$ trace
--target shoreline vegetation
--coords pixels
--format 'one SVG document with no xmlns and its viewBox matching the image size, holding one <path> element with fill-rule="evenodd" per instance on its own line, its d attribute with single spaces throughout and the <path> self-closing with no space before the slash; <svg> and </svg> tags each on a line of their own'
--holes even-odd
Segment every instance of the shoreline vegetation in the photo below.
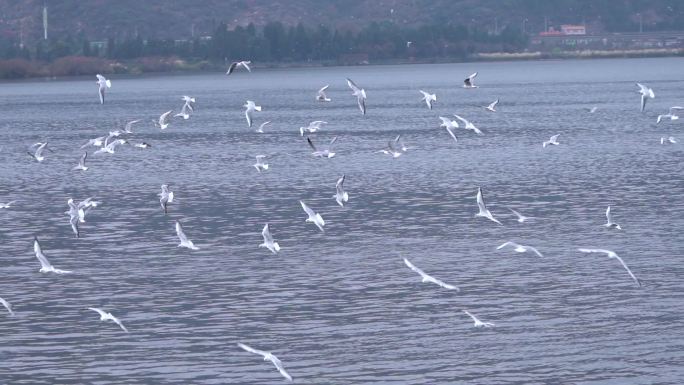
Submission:
<svg viewBox="0 0 684 385">
<path fill-rule="evenodd" d="M 15 80 L 37 78 L 53 78 L 92 75 L 97 73 L 110 74 L 138 75 L 155 73 L 188 72 L 209 72 L 226 71 L 227 65 L 217 61 L 183 59 L 175 56 L 165 57 L 145 57 L 129 60 L 115 60 L 97 57 L 77 56 L 66 56 L 51 62 L 37 62 L 19 58 L 15 59 L 0 60 L 0 80 Z M 256 67 L 269 68 L 295 68 L 355 65 L 388 65 L 503 61 L 582 59 L 621 58 L 678 57 L 684 56 L 684 48 L 659 48 L 653 49 L 606 50 L 588 50 L 545 52 L 503 52 L 475 53 L 465 57 L 417 58 L 379 60 L 371 62 L 348 63 L 335 60 L 320 61 L 258 62 Z"/>
</svg>

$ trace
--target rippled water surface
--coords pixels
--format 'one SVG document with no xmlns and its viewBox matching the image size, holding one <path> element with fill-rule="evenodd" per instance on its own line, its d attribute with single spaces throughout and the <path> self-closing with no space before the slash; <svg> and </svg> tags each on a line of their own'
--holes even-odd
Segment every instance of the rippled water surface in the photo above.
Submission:
<svg viewBox="0 0 684 385">
<path fill-rule="evenodd" d="M 681 384 L 684 377 L 684 234 L 684 191 L 683 170 L 684 120 L 654 124 L 657 115 L 684 103 L 684 59 L 534 62 L 263 70 L 247 73 L 114 79 L 105 106 L 99 106 L 95 79 L 1 84 L 0 203 L 17 200 L 10 209 L 0 209 L 0 296 L 14 305 L 15 317 L 0 310 L 0 382 L 10 384 L 144 383 L 183 384 L 269 384 L 285 382 L 271 364 L 236 347 L 238 341 L 277 354 L 297 384 Z M 151 143 L 151 150 L 123 146 L 113 154 L 89 154 L 87 172 L 70 171 L 82 153 L 80 144 L 140 118 L 129 141 Z M 311 137 L 318 144 L 338 136 L 333 159 L 314 159 L 298 128 L 314 119 L 330 122 Z M 66 213 L 68 197 L 79 201 L 92 196 L 103 203 L 88 214 L 80 240 L 73 237 Z M 185 94 L 197 97 L 196 112 L 187 122 L 177 117 L 164 132 L 150 122 L 169 108 L 179 112 Z M 456 113 L 470 119 L 485 133 L 481 137 L 459 128 L 457 144 L 439 126 L 439 117 Z M 69 275 L 41 274 L 31 246 L 35 234 L 55 267 L 75 271 Z M 579 246 L 614 249 L 644 283 L 639 289 L 615 259 L 576 251 Z M 262 135 L 247 127 L 241 106 L 248 98 L 263 106 L 254 123 L 270 120 Z M 368 91 L 368 116 L 361 115 L 344 79 L 349 76 Z M 504 226 L 474 216 L 476 187 L 482 186 L 490 209 Z M 451 291 L 426 283 L 404 265 L 403 258 L 462 291 Z M 399 133 L 411 149 L 396 160 L 377 152 Z M 303 199 L 326 219 L 325 234 L 307 222 L 298 201 Z M 277 256 L 258 246 L 266 221 L 283 250 Z M 122 319 L 130 334 L 102 321 L 86 307 L 102 307 Z M 178 218 L 200 251 L 178 248 L 173 224 Z M 508 239 L 537 247 L 545 257 L 495 248 Z M 157 197 L 161 183 L 168 183 L 177 196 L 165 217 Z M 40 164 L 25 154 L 30 144 L 47 140 L 52 150 Z M 641 114 L 635 80 L 654 88 L 656 96 Z M 336 180 L 344 173 L 350 201 L 340 208 L 333 198 Z M 624 230 L 612 231 L 602 226 L 607 205 Z M 420 99 L 419 89 L 436 93 L 438 100 L 431 112 Z M 315 90 L 328 83 L 332 103 L 315 103 Z M 259 175 L 253 166 L 255 155 L 265 154 L 271 169 Z M 462 89 L 462 78 L 478 70 L 478 90 Z M 475 329 L 464 309 L 497 326 Z M 541 142 L 558 133 L 560 145 L 542 148 Z M 534 218 L 518 224 L 508 207 Z M 661 135 L 681 139 L 676 145 L 660 145 Z M 497 114 L 481 107 L 500 97 Z M 583 109 L 597 105 L 594 115 Z"/>
</svg>

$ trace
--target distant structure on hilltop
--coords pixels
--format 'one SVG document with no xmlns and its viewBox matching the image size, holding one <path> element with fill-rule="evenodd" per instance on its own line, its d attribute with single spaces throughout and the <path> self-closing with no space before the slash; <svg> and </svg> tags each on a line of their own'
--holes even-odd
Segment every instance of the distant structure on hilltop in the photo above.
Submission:
<svg viewBox="0 0 684 385">
<path fill-rule="evenodd" d="M 543 31 L 538 34 L 541 36 L 555 36 L 578 35 L 585 35 L 587 34 L 585 25 L 575 25 L 565 24 L 561 25 L 559 30 L 557 30 L 553 27 L 549 27 L 548 31 Z"/>
</svg>

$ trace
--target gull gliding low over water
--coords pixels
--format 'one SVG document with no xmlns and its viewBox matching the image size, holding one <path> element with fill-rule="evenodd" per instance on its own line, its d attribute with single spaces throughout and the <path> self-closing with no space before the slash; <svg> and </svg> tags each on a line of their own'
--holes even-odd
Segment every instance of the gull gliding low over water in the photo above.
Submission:
<svg viewBox="0 0 684 385">
<path fill-rule="evenodd" d="M 34 153 L 28 152 L 28 154 L 40 163 L 41 162 L 45 159 L 43 155 L 43 153 L 46 148 L 48 144 L 47 142 L 43 143 L 36 143 L 34 146 L 38 145 Z"/>
<path fill-rule="evenodd" d="M 464 84 L 463 87 L 466 88 L 470 89 L 479 87 L 474 84 L 474 80 L 478 73 L 476 72 L 469 76 L 464 80 Z"/>
<path fill-rule="evenodd" d="M 281 375 L 289 381 L 293 381 L 292 377 L 288 373 L 284 368 L 281 361 L 274 355 L 272 353 L 252 348 L 250 346 L 240 343 L 236 344 L 245 351 L 259 355 L 263 357 L 264 361 L 269 361 L 274 364 L 274 365 Z"/>
<path fill-rule="evenodd" d="M 578 251 L 585 253 L 601 253 L 606 254 L 609 258 L 613 258 L 618 260 L 634 281 L 640 288 L 642 286 L 641 282 L 632 272 L 622 259 L 614 252 L 610 250 L 604 249 L 593 249 L 579 248 Z"/>
<path fill-rule="evenodd" d="M 641 111 L 643 112 L 645 108 L 648 97 L 652 99 L 656 97 L 652 89 L 643 85 L 639 83 L 635 84 L 640 88 L 638 92 L 641 94 Z"/>
<path fill-rule="evenodd" d="M 242 106 L 245 107 L 245 115 L 248 125 L 248 127 L 252 128 L 252 116 L 254 111 L 258 111 L 258 112 L 262 111 L 262 107 L 255 104 L 255 102 L 249 100 Z"/>
<path fill-rule="evenodd" d="M 319 121 L 314 121 L 310 122 L 308 126 L 304 127 L 304 126 L 300 127 L 300 136 L 304 136 L 304 131 L 308 131 L 309 133 L 313 133 L 318 131 L 319 129 L 320 131 L 321 126 L 328 123 L 329 122 L 317 120 Z"/>
<path fill-rule="evenodd" d="M 7 209 L 11 207 L 13 206 L 11 205 L 17 201 L 15 201 L 13 200 L 6 203 L 0 203 L 0 209 Z"/>
<path fill-rule="evenodd" d="M 347 78 L 347 83 L 350 88 L 353 92 L 353 95 L 357 97 L 357 103 L 359 108 L 363 115 L 367 114 L 366 113 L 366 108 L 365 101 L 367 97 L 366 93 L 364 89 L 358 87 L 351 79 Z"/>
<path fill-rule="evenodd" d="M 660 142 L 661 146 L 663 144 L 676 144 L 677 142 L 677 140 L 672 136 L 668 136 L 670 137 L 661 137 Z"/>
<path fill-rule="evenodd" d="M 99 308 L 89 307 L 88 308 L 88 309 L 96 312 L 100 315 L 100 321 L 108 321 L 108 320 L 112 321 L 120 327 L 124 332 L 128 333 L 127 329 L 120 320 L 110 313 L 106 312 Z"/>
<path fill-rule="evenodd" d="M 332 151 L 333 144 L 337 141 L 337 137 L 333 137 L 333 138 L 330 142 L 327 148 L 323 150 L 318 150 L 311 139 L 307 136 L 307 142 L 313 151 L 312 154 L 314 157 L 329 158 L 333 158 L 336 154 L 336 153 Z"/>
<path fill-rule="evenodd" d="M 331 100 L 332 99 L 328 98 L 325 92 L 329 87 L 329 85 L 327 85 L 318 90 L 316 97 L 316 100 L 320 102 L 330 102 Z"/>
<path fill-rule="evenodd" d="M 478 318 L 467 310 L 463 310 L 463 312 L 469 316 L 474 322 L 474 327 L 486 327 L 484 328 L 496 326 L 495 325 L 494 323 L 487 322 L 483 322 Z"/>
<path fill-rule="evenodd" d="M 257 170 L 260 173 L 269 169 L 269 165 L 268 164 L 264 162 L 265 155 L 256 155 L 256 162 L 254 166 Z"/>
<path fill-rule="evenodd" d="M 496 110 L 495 108 L 499 102 L 499 99 L 496 99 L 496 100 L 484 108 L 488 111 L 492 112 L 496 112 Z"/>
<path fill-rule="evenodd" d="M 509 246 L 513 247 L 516 252 L 520 253 L 524 253 L 528 251 L 532 251 L 533 252 L 538 256 L 543 258 L 544 257 L 535 247 L 523 245 L 510 241 L 509 241 L 497 247 L 497 251 L 507 246 Z"/>
<path fill-rule="evenodd" d="M 263 247 L 269 249 L 273 254 L 277 254 L 279 250 L 280 252 L 280 247 L 278 243 L 274 241 L 274 240 L 270 232 L 269 224 L 267 223 L 264 227 L 261 234 L 264 240 L 265 241 L 258 246 Z"/>
<path fill-rule="evenodd" d="M 542 143 L 543 148 L 547 147 L 549 145 L 559 145 L 559 143 L 557 140 L 560 134 L 556 134 L 556 135 L 551 136 L 549 140 Z"/>
<path fill-rule="evenodd" d="M 63 270 L 54 268 L 43 253 L 37 237 L 34 237 L 34 250 L 35 254 L 41 265 L 40 273 L 47 273 L 52 272 L 58 274 L 67 274 L 72 272 L 68 270 Z"/>
<path fill-rule="evenodd" d="M 307 215 L 308 216 L 305 222 L 309 222 L 314 224 L 318 227 L 321 232 L 325 232 L 324 231 L 325 222 L 321 215 L 317 213 L 307 205 L 304 201 L 300 200 L 300 204 Z"/>
<path fill-rule="evenodd" d="M 177 247 L 184 247 L 193 250 L 198 250 L 199 248 L 193 244 L 193 242 L 187 238 L 187 237 L 183 230 L 181 223 L 177 220 L 175 224 L 176 233 L 180 241 L 180 242 Z"/>
<path fill-rule="evenodd" d="M 155 125 L 156 126 L 163 130 L 167 128 L 169 124 L 169 118 L 170 114 L 174 111 L 170 110 L 160 115 L 158 121 L 154 121 Z"/>
<path fill-rule="evenodd" d="M 88 154 L 86 151 L 81 157 L 79 160 L 79 161 L 78 165 L 73 167 L 73 170 L 77 170 L 84 171 L 88 170 L 88 168 L 85 164 Z"/>
<path fill-rule="evenodd" d="M 263 129 L 264 129 L 265 126 L 271 123 L 270 121 L 266 121 L 260 124 L 260 125 L 256 131 L 258 133 L 264 133 Z"/>
<path fill-rule="evenodd" d="M 233 71 L 241 67 L 244 68 L 250 72 L 251 72 L 251 67 L 250 69 L 249 64 L 251 64 L 251 61 L 238 61 L 236 62 L 232 62 L 228 69 L 226 73 L 226 75 L 230 75 L 234 72 Z"/>
<path fill-rule="evenodd" d="M 668 114 L 664 114 L 658 115 L 656 122 L 658 124 L 664 119 L 670 119 L 671 121 L 678 120 L 679 118 L 678 111 L 683 110 L 684 110 L 684 107 L 678 106 L 672 106 L 674 107 L 670 107 L 669 112 Z"/>
<path fill-rule="evenodd" d="M 133 133 L 132 128 L 133 125 L 141 121 L 140 119 L 135 119 L 137 120 L 134 120 L 127 122 L 124 128 L 124 132 L 128 134 L 132 134 Z"/>
<path fill-rule="evenodd" d="M 111 88 L 111 81 L 107 79 L 103 76 L 99 74 L 96 75 L 96 76 L 98 80 L 97 80 L 96 84 L 98 84 L 98 86 L 99 97 L 101 104 L 104 104 L 105 98 L 105 91 L 107 88 Z"/>
<path fill-rule="evenodd" d="M 473 123 L 465 119 L 458 115 L 454 114 L 454 118 L 455 117 L 465 124 L 464 129 L 474 131 L 476 134 L 481 135 L 483 134 Z"/>
<path fill-rule="evenodd" d="M 349 198 L 348 194 L 344 189 L 343 185 L 345 180 L 345 175 L 343 175 L 336 183 L 336 192 L 333 196 L 338 204 L 343 207 L 345 202 L 347 202 Z"/>
<path fill-rule="evenodd" d="M 408 267 L 413 271 L 417 273 L 421 276 L 421 282 L 426 283 L 432 283 L 449 290 L 453 290 L 460 291 L 458 287 L 448 284 L 427 274 L 420 269 L 414 265 L 406 258 L 404 258 L 404 264 Z"/>
<path fill-rule="evenodd" d="M 12 317 L 14 314 L 12 307 L 12 305 L 4 299 L 0 297 L 0 304 L 2 304 L 9 313 Z"/>
<path fill-rule="evenodd" d="M 607 222 L 604 226 L 611 229 L 615 229 L 620 230 L 622 229 L 619 224 L 616 223 L 612 221 L 611 208 L 612 207 L 608 206 L 605 213 L 607 221 Z"/>
<path fill-rule="evenodd" d="M 488 219 L 501 225 L 503 224 L 495 218 L 493 216 L 489 210 L 488 210 L 484 201 L 482 190 L 479 186 L 478 188 L 476 199 L 479 211 L 474 215 L 477 217 L 483 217 Z"/>
<path fill-rule="evenodd" d="M 451 120 L 448 118 L 440 116 L 439 118 L 440 118 L 442 122 L 439 127 L 444 127 L 448 133 L 454 140 L 456 142 L 458 142 L 458 137 L 454 134 L 453 129 L 458 128 L 459 128 L 459 126 L 458 122 Z"/>
<path fill-rule="evenodd" d="M 168 207 L 168 203 L 172 203 L 174 198 L 174 194 L 169 188 L 168 184 L 162 184 L 161 187 L 161 193 L 159 194 L 160 198 L 160 204 L 165 214 L 167 214 Z"/>
<path fill-rule="evenodd" d="M 527 221 L 530 217 L 525 216 L 521 214 L 517 211 L 511 208 L 508 209 L 517 217 L 517 221 L 520 223 L 523 223 Z"/>
<path fill-rule="evenodd" d="M 436 102 L 437 100 L 436 94 L 431 94 L 422 90 L 418 90 L 423 96 L 424 97 L 420 100 L 426 101 L 425 102 L 430 110 L 432 110 L 433 106 L 432 107 L 433 102 Z"/>
</svg>

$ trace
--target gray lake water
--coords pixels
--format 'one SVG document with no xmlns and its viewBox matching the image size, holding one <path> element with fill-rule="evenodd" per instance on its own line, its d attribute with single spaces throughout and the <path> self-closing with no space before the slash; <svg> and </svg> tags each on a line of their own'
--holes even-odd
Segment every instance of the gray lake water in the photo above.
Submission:
<svg viewBox="0 0 684 385">
<path fill-rule="evenodd" d="M 684 382 L 684 193 L 683 170 L 684 120 L 655 123 L 657 115 L 684 103 L 684 58 L 488 63 L 265 70 L 246 73 L 113 79 L 105 105 L 99 105 L 94 77 L 72 81 L 1 83 L 0 203 L 17 200 L 11 209 L 0 209 L 0 296 L 14 305 L 13 318 L 0 308 L 0 382 L 10 384 L 269 384 L 286 382 L 271 364 L 235 346 L 239 342 L 275 353 L 298 384 L 677 384 Z M 129 140 L 150 142 L 151 150 L 121 147 L 113 154 L 89 154 L 87 172 L 70 171 L 82 153 L 80 144 L 141 118 Z M 318 144 L 337 136 L 334 159 L 315 159 L 298 129 L 314 119 L 330 122 L 311 137 Z M 66 213 L 68 197 L 79 201 L 92 196 L 103 203 L 88 214 L 80 240 L 73 236 Z M 150 122 L 168 109 L 180 110 L 184 94 L 197 97 L 196 112 L 187 122 L 177 117 L 165 131 Z M 457 144 L 439 126 L 439 117 L 456 113 L 470 119 L 485 133 L 481 137 L 459 128 Z M 75 271 L 69 275 L 41 274 L 31 243 L 35 234 L 55 267 Z M 249 99 L 264 107 L 254 125 L 270 119 L 263 135 L 247 127 L 241 105 Z M 580 247 L 614 249 L 644 283 L 639 289 L 616 259 L 576 251 Z M 425 283 L 402 263 L 405 257 L 433 276 L 462 289 L 458 292 Z M 361 115 L 344 79 L 349 76 L 368 92 L 368 115 Z M 377 152 L 399 133 L 411 149 L 396 160 Z M 481 185 L 490 210 L 504 226 L 476 217 L 476 188 Z M 304 219 L 298 200 L 302 198 L 327 221 L 325 234 Z M 278 256 L 258 247 L 265 222 L 282 248 Z M 537 247 L 546 257 L 495 248 L 508 239 Z M 200 251 L 179 248 L 173 225 L 178 218 Z M 169 183 L 177 198 L 164 217 L 157 197 L 162 183 Z M 25 153 L 32 143 L 48 140 L 52 150 L 40 164 Z M 344 173 L 350 200 L 343 209 L 334 201 L 335 181 Z M 103 321 L 86 307 L 101 307 L 119 317 L 131 333 Z M 636 80 L 654 88 L 656 96 L 641 114 Z M 609 204 L 623 231 L 606 230 L 604 211 Z M 419 89 L 437 93 L 438 100 L 431 112 L 420 99 Z M 332 103 L 315 103 L 315 90 L 328 83 Z M 475 328 L 463 309 L 497 325 L 492 328 Z M 268 154 L 269 171 L 259 174 L 253 166 L 257 154 Z M 462 89 L 462 79 L 476 70 L 478 89 Z M 508 207 L 535 218 L 518 224 Z M 560 145 L 542 148 L 541 142 L 558 133 Z M 497 114 L 479 107 L 501 98 Z M 679 144 L 660 145 L 661 135 L 679 138 Z M 583 108 L 598 106 L 592 115 Z"/>
</svg>

